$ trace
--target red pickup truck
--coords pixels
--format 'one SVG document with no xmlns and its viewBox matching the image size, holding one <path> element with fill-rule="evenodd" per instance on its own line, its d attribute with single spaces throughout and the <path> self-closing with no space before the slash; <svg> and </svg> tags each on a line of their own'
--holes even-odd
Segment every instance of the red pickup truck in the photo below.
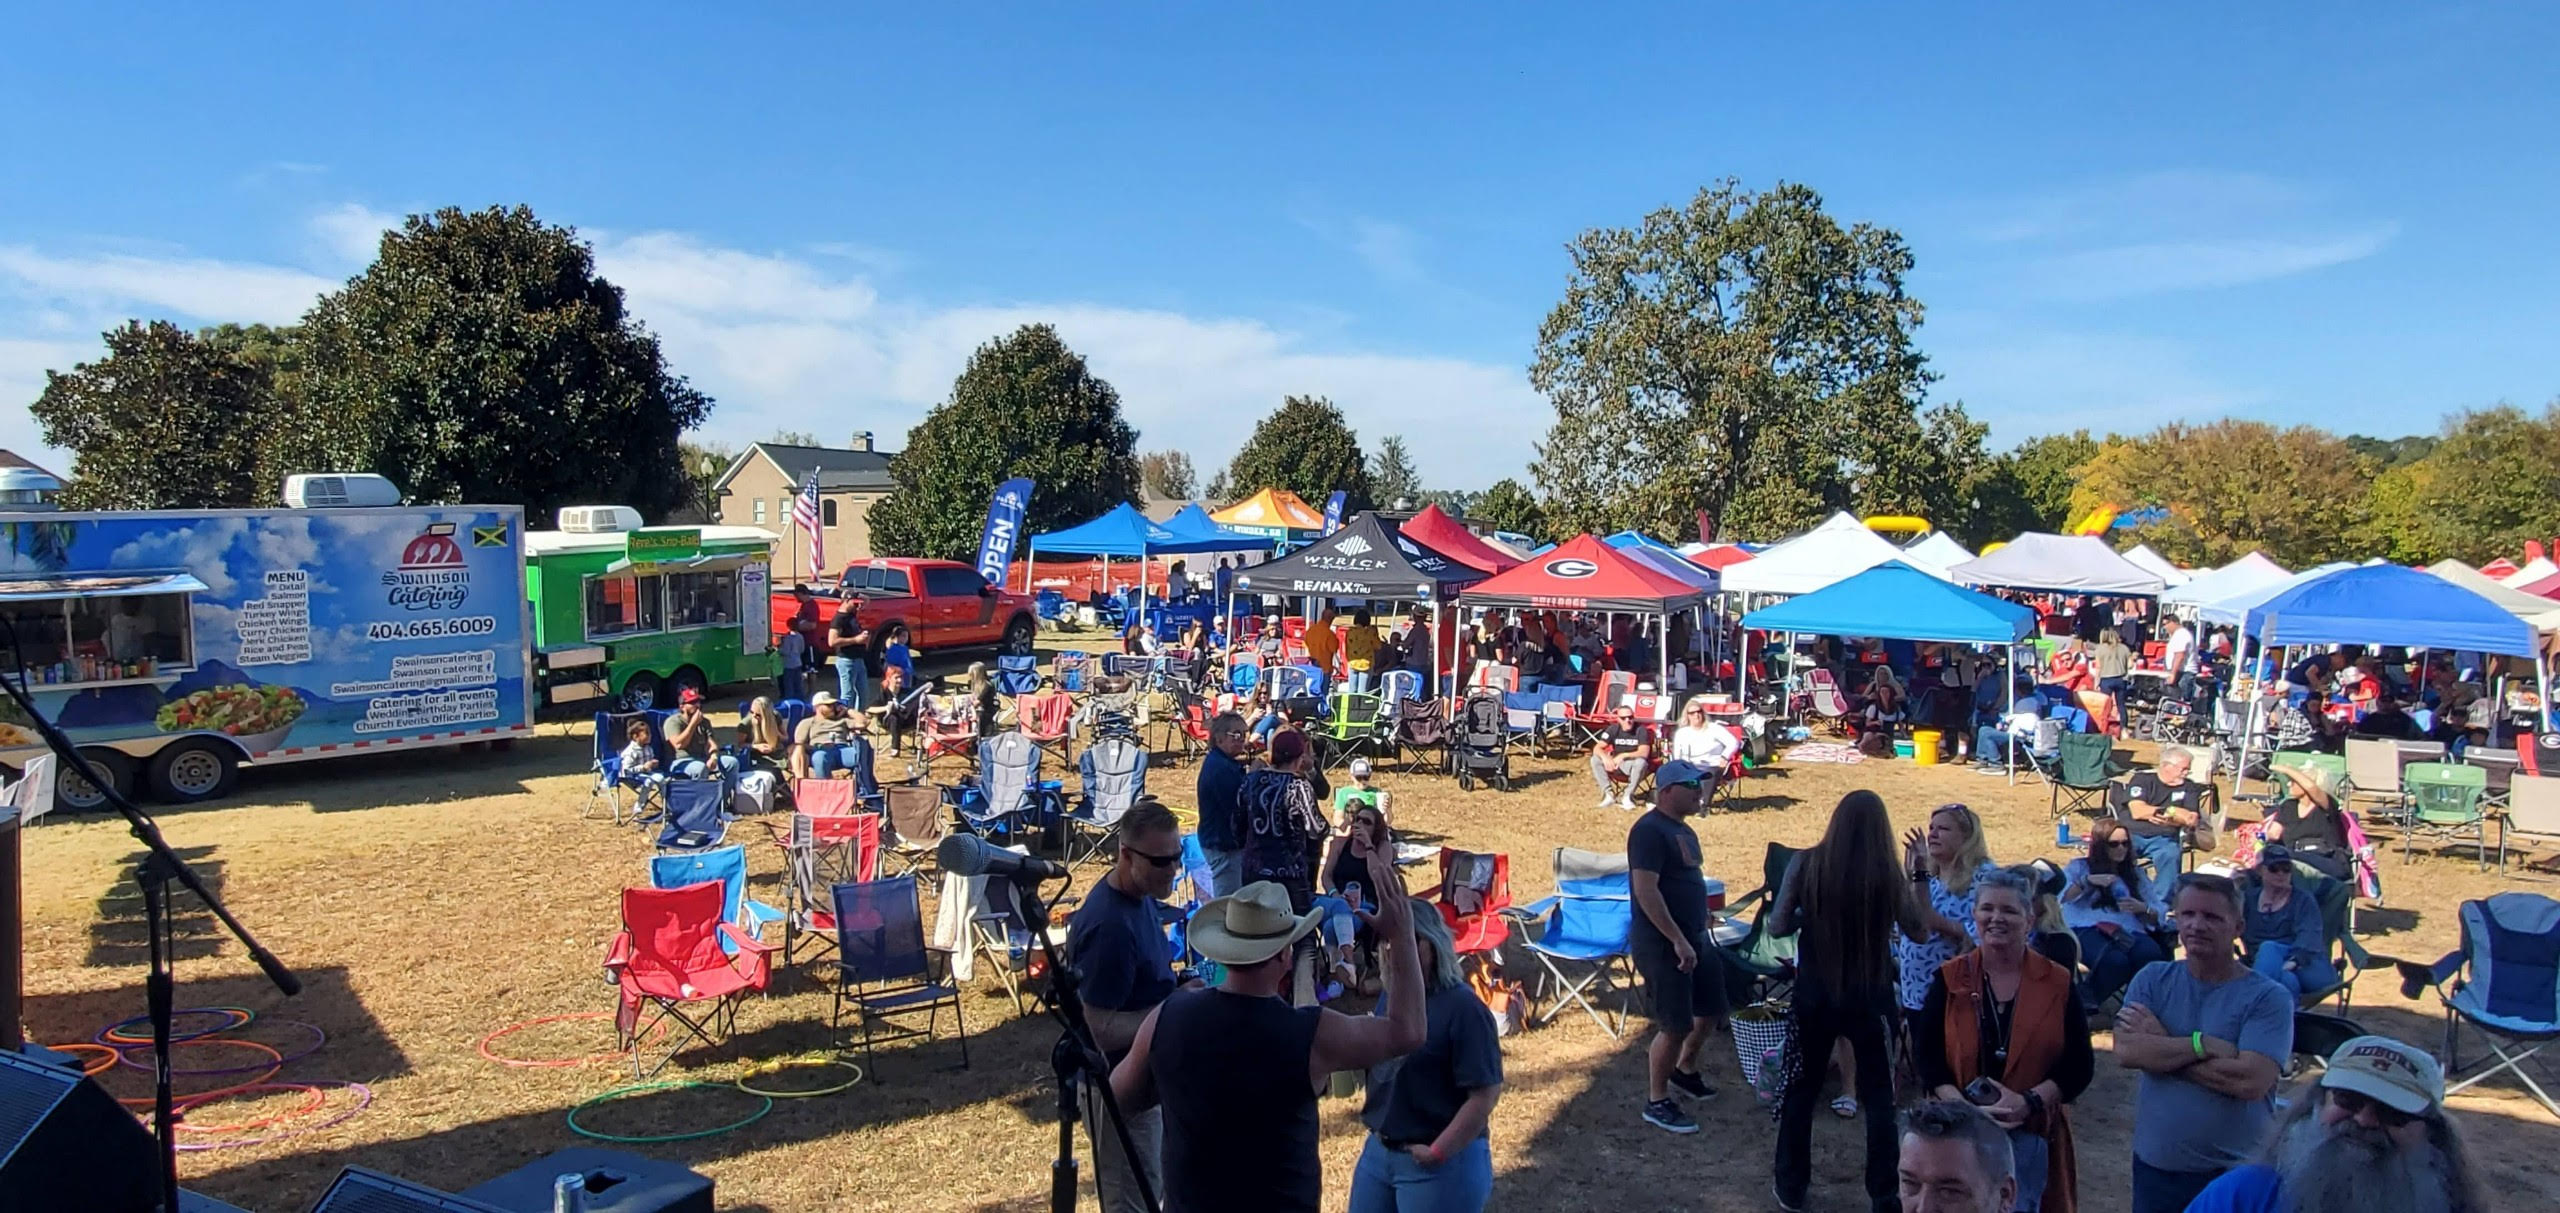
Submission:
<svg viewBox="0 0 2560 1213">
<path fill-rule="evenodd" d="M 1033 598 L 986 583 L 974 567 L 960 562 L 910 558 L 879 558 L 847 566 L 836 586 L 814 588 L 820 638 L 846 599 L 860 601 L 861 620 L 878 639 L 892 623 L 905 623 L 914 652 L 996 646 L 1010 652 L 1029 653 L 1037 626 Z M 800 606 L 787 586 L 771 595 L 771 623 L 777 639 L 789 630 Z"/>
</svg>

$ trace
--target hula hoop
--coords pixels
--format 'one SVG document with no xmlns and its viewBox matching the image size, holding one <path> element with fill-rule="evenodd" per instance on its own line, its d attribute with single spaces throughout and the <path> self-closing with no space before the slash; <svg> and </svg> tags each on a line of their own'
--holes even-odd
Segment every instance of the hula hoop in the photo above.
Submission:
<svg viewBox="0 0 2560 1213">
<path fill-rule="evenodd" d="M 748 1066 L 733 1085 L 743 1093 L 773 1099 L 811 1098 L 834 1094 L 850 1089 L 864 1081 L 864 1072 L 859 1065 L 845 1058 L 834 1056 L 802 1056 Z M 749 1080 L 763 1074 L 777 1074 L 789 1068 L 833 1067 L 851 1071 L 852 1078 L 837 1085 L 807 1090 L 767 1090 L 749 1085 Z"/>
<path fill-rule="evenodd" d="M 504 1066 L 519 1068 L 572 1068 L 597 1061 L 621 1059 L 625 1054 L 619 1049 L 570 1058 L 520 1058 L 501 1056 L 493 1051 L 492 1046 L 499 1039 L 525 1029 L 555 1023 L 614 1019 L 614 1012 L 595 1011 L 560 1014 L 533 1018 L 504 1026 L 486 1035 L 477 1043 L 476 1050 L 483 1059 Z M 662 1020 L 649 1033 L 653 1040 L 665 1033 L 669 1025 Z"/>
<path fill-rule="evenodd" d="M 266 1082 L 279 1073 L 283 1063 L 281 1054 L 272 1047 L 258 1042 L 223 1038 L 205 1038 L 187 1043 L 194 1045 L 217 1045 L 255 1049 L 265 1052 L 270 1060 L 241 1067 L 195 1070 L 171 1069 L 172 1079 L 183 1076 L 192 1077 L 257 1072 L 257 1076 L 232 1086 L 209 1091 L 188 1093 L 176 1098 L 189 1100 L 207 1098 Z M 118 1097 L 119 1102 L 128 1107 L 151 1107 L 154 1102 L 153 1096 L 134 1098 Z M 148 1063 L 136 1065 L 128 1053 L 119 1056 L 122 1065 L 149 1072 L 152 1068 Z"/>
<path fill-rule="evenodd" d="M 321 1131 L 345 1122 L 370 1106 L 373 1096 L 370 1088 L 363 1083 L 337 1080 L 312 1080 L 311 1085 L 326 1087 L 342 1087 L 355 1091 L 358 1098 L 350 1107 L 330 1117 L 308 1125 L 250 1138 L 204 1143 L 180 1142 L 175 1147 L 178 1151 L 191 1152 L 257 1146 Z"/>
<path fill-rule="evenodd" d="M 236 1067 L 183 1069 L 172 1067 L 172 1076 L 209 1077 L 245 1073 L 271 1065 L 278 1068 L 310 1056 L 326 1044 L 327 1037 L 323 1030 L 307 1022 L 271 1019 L 271 1023 L 292 1025 L 311 1034 L 312 1040 L 298 1052 L 284 1054 L 260 1042 L 230 1037 L 205 1037 L 183 1042 L 173 1041 L 173 1046 L 182 1043 L 195 1046 L 212 1045 L 228 1045 L 263 1048 L 275 1059 L 271 1062 Z M 120 1050 L 122 1065 L 147 1072 L 153 1068 L 146 1049 L 127 1046 Z"/>
<path fill-rule="evenodd" d="M 255 1019 L 255 1013 L 247 1008 L 232 1006 L 208 1006 L 178 1009 L 172 1013 L 173 1021 L 178 1017 L 219 1014 L 237 1017 L 230 1022 L 183 1034 L 175 1031 L 173 1022 L 172 1044 L 215 1035 L 245 1026 Z M 102 1029 L 92 1040 L 102 1045 L 149 1045 L 153 1042 L 148 1030 L 148 1014 L 121 1020 Z M 129 1025 L 144 1025 L 143 1034 L 135 1035 L 124 1031 Z"/>
<path fill-rule="evenodd" d="M 114 1067 L 121 1058 L 121 1053 L 113 1047 L 91 1042 L 70 1042 L 61 1044 L 42 1046 L 56 1051 L 73 1053 L 88 1052 L 103 1054 L 103 1060 L 93 1064 L 85 1060 L 80 1064 L 83 1076 L 94 1076 Z"/>
<path fill-rule="evenodd" d="M 648 1092 L 696 1088 L 715 1090 L 739 1090 L 732 1085 L 685 1080 L 666 1080 L 619 1087 L 582 1101 L 572 1107 L 566 1115 L 566 1122 L 571 1131 L 583 1137 L 616 1144 L 657 1144 L 698 1139 L 730 1132 L 754 1123 L 771 1111 L 774 1105 L 774 1097 L 758 1094 L 761 1107 L 743 1119 L 713 1128 L 674 1134 L 632 1136 L 608 1134 L 586 1128 L 578 1124 L 577 1117 L 580 1112 L 605 1103 Z"/>
<path fill-rule="evenodd" d="M 269 1082 L 246 1085 L 213 1095 L 192 1097 L 174 1104 L 176 1111 L 190 1111 L 218 1099 L 239 1095 L 298 1090 L 308 1096 L 301 1106 L 260 1119 L 232 1124 L 197 1124 L 185 1119 L 178 1120 L 178 1131 L 214 1134 L 256 1131 L 315 1112 L 326 1102 L 327 1092 L 315 1084 Z"/>
</svg>

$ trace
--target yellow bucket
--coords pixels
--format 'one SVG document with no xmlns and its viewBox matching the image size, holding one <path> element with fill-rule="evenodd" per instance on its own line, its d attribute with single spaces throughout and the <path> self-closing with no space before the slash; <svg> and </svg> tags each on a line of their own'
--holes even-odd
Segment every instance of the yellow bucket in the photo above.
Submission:
<svg viewBox="0 0 2560 1213">
<path fill-rule="evenodd" d="M 1939 765 L 1942 731 L 1932 729 L 1914 729 L 1911 735 L 1914 752 L 1913 761 L 1920 766 Z"/>
</svg>

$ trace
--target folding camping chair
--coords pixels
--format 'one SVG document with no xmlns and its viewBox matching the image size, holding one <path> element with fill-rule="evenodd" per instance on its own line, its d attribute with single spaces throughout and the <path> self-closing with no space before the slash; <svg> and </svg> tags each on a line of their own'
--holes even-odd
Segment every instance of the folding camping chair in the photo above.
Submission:
<svg viewBox="0 0 2560 1213">
<path fill-rule="evenodd" d="M 581 815 L 588 817 L 599 798 L 608 805 L 610 819 L 618 826 L 625 822 L 622 794 L 626 788 L 634 794 L 629 817 L 634 822 L 656 819 L 650 807 L 659 803 L 659 791 L 667 781 L 665 773 L 673 757 L 664 740 L 662 724 L 665 713 L 650 711 L 624 713 L 599 712 L 594 715 L 592 782 Z M 627 734 L 631 722 L 644 721 L 649 727 L 649 742 L 658 764 L 656 774 L 624 770 L 620 753 L 629 741 Z"/>
<path fill-rule="evenodd" d="M 1449 724 L 1440 701 L 1408 699 L 1396 702 L 1393 738 L 1397 756 L 1402 760 L 1402 769 L 1409 774 L 1421 769 L 1420 763 L 1434 747 L 1440 752 L 1434 765 L 1445 772 L 1450 765 L 1451 749 Z"/>
<path fill-rule="evenodd" d="M 1317 735 L 1323 750 L 1322 765 L 1328 769 L 1346 764 L 1355 756 L 1380 753 L 1393 749 L 1392 722 L 1385 714 L 1384 702 L 1378 696 L 1345 691 L 1332 700 L 1332 712 Z"/>
<path fill-rule="evenodd" d="M 1614 1039 L 1627 1019 L 1623 1001 L 1633 997 L 1635 983 L 1628 937 L 1633 911 L 1626 857 L 1559 847 L 1553 857 L 1558 893 L 1504 913 L 1525 928 L 1542 920 L 1544 925 L 1535 938 L 1524 938 L 1524 945 L 1543 967 L 1532 1000 L 1544 993 L 1550 1000 L 1544 1012 L 1532 1014 L 1531 1023 L 1546 1023 L 1569 1004 L 1579 1006 Z M 1603 1017 L 1589 998 L 1616 991 L 1622 999 L 1615 1022 Z M 1578 966 L 1585 970 L 1578 980 L 1565 970 Z"/>
<path fill-rule="evenodd" d="M 1489 690 L 1500 692 L 1517 692 L 1520 688 L 1520 674 L 1516 667 L 1496 662 L 1478 662 L 1468 676 L 1468 691 Z"/>
<path fill-rule="evenodd" d="M 788 890 L 783 955 L 786 969 L 793 964 L 799 936 L 807 935 L 822 946 L 834 947 L 835 935 L 831 889 L 834 884 L 877 879 L 883 841 L 883 818 L 876 814 L 818 815 L 795 813 L 790 836 L 785 844 Z"/>
<path fill-rule="evenodd" d="M 1777 936 L 1769 933 L 1768 920 L 1787 869 L 1800 853 L 1799 849 L 1773 842 L 1764 851 L 1762 884 L 1711 917 L 1710 937 L 1756 985 L 1761 999 L 1785 997 L 1792 984 L 1795 970 L 1797 936 Z M 1738 926 L 1740 911 L 1757 905 L 1747 925 Z"/>
<path fill-rule="evenodd" d="M 1571 717 L 1578 730 L 1574 737 L 1579 745 L 1586 748 L 1598 742 L 1601 732 L 1613 723 L 1616 709 L 1631 700 L 1635 693 L 1635 675 L 1630 671 L 1607 671 L 1594 689 L 1588 709 L 1576 708 Z"/>
<path fill-rule="evenodd" d="M 1379 696 L 1384 703 L 1391 706 L 1422 698 L 1424 693 L 1424 681 L 1421 673 L 1410 669 L 1394 669 L 1386 672 L 1379 679 Z"/>
<path fill-rule="evenodd" d="M 1036 829 L 1042 824 L 1041 795 L 1045 790 L 1053 795 L 1057 785 L 1040 782 L 1041 747 L 1020 731 L 1010 731 L 984 741 L 980 744 L 978 794 L 975 805 L 965 794 L 960 803 L 962 818 L 977 832 L 1002 834 L 1009 837 L 1025 829 Z"/>
<path fill-rule="evenodd" d="M 677 889 L 708 880 L 720 881 L 723 891 L 723 921 L 737 928 L 741 934 L 761 941 L 766 925 L 785 919 L 784 911 L 747 896 L 747 866 L 744 846 L 730 845 L 702 851 L 651 857 L 649 868 L 652 888 Z M 724 951 L 734 954 L 736 948 L 725 935 L 721 940 Z"/>
<path fill-rule="evenodd" d="M 952 814 L 944 787 L 931 784 L 899 784 L 885 788 L 885 856 L 897 858 L 906 872 L 918 870 L 934 857 L 938 845 L 951 826 Z"/>
<path fill-rule="evenodd" d="M 622 898 L 622 929 L 611 943 L 604 963 L 608 979 L 619 988 L 616 1021 L 619 1046 L 631 1052 L 636 1077 L 643 1079 L 665 1067 L 683 1046 L 679 1039 L 654 1066 L 643 1066 L 644 1043 L 653 1029 L 672 1022 L 704 1045 L 717 1046 L 733 1032 L 736 1009 L 746 993 L 765 991 L 769 982 L 769 955 L 773 948 L 742 934 L 723 917 L 724 892 L 720 881 L 708 880 L 678 889 L 625 889 Z"/>
<path fill-rule="evenodd" d="M 1504 744 L 1506 748 L 1535 756 L 1541 752 L 1547 721 L 1542 713 L 1544 701 L 1534 692 L 1515 692 L 1502 693 Z"/>
<path fill-rule="evenodd" d="M 881 812 L 885 798 L 877 785 L 858 778 L 844 779 L 801 778 L 792 781 L 791 792 L 793 805 L 796 812 L 820 815 L 843 815 L 861 812 Z"/>
<path fill-rule="evenodd" d="M 1092 655 L 1082 652 L 1070 651 L 1057 653 L 1053 660 L 1053 669 L 1060 688 L 1070 693 L 1084 693 L 1088 688 L 1089 673 L 1095 664 Z"/>
<path fill-rule="evenodd" d="M 1051 691 L 1018 697 L 1017 704 L 1019 726 L 1023 735 L 1044 750 L 1054 752 L 1062 763 L 1069 760 L 1074 731 L 1075 701 L 1063 692 Z"/>
<path fill-rule="evenodd" d="M 1107 846 L 1116 839 L 1121 817 L 1146 794 L 1147 750 L 1127 737 L 1107 737 L 1086 747 L 1079 762 L 1083 796 L 1077 806 L 1063 816 L 1067 826 L 1066 857 L 1069 865 L 1098 860 L 1110 863 L 1114 854 Z M 1080 857 L 1076 849 L 1080 837 L 1090 841 Z"/>
<path fill-rule="evenodd" d="M 1249 695 L 1260 686 L 1263 676 L 1259 653 L 1240 649 L 1230 651 L 1226 673 L 1228 689 L 1237 695 Z"/>
<path fill-rule="evenodd" d="M 2412 763 L 2401 775 L 2410 797 L 2408 816 L 2402 834 L 2404 862 L 2414 858 L 2415 839 L 2422 833 L 2455 842 L 2467 833 L 2474 842 L 2480 869 L 2487 868 L 2486 817 L 2482 804 L 2488 774 L 2482 768 L 2450 763 Z"/>
<path fill-rule="evenodd" d="M 717 780 L 672 780 L 663 786 L 661 793 L 665 807 L 663 824 L 655 844 L 661 851 L 700 851 L 719 846 L 724 839 L 729 819 L 726 810 L 729 789 L 724 782 Z"/>
<path fill-rule="evenodd" d="M 2458 1052 L 2460 1028 L 2467 1023 L 2486 1039 L 2496 1062 L 2447 1087 L 2447 1094 L 2456 1093 L 2499 1073 L 2512 1072 L 2545 1108 L 2560 1118 L 2560 1105 L 2522 1064 L 2560 1036 L 2560 903 L 2539 894 L 2505 892 L 2461 904 L 2461 946 L 2429 966 L 2397 961 L 2404 996 L 2413 997 L 2421 987 L 2433 987 L 2447 1009 L 2444 1067 L 2448 1080 L 2462 1070 Z"/>
<path fill-rule="evenodd" d="M 999 694 L 1012 697 L 1030 694 L 1038 688 L 1037 657 L 1025 655 L 1002 655 L 997 658 L 997 668 L 994 678 L 995 688 Z"/>
<path fill-rule="evenodd" d="M 939 1009 L 947 1004 L 953 1012 L 961 1050 L 961 1069 L 968 1066 L 967 1036 L 960 989 L 956 982 L 931 980 L 917 881 L 913 874 L 871 881 L 836 884 L 830 890 L 837 935 L 839 975 L 830 1016 L 830 1031 L 841 1028 L 845 1008 L 850 1004 L 859 1014 L 865 1070 L 877 1082 L 874 1037 L 881 1039 L 933 1038 L 938 1028 Z M 888 1019 L 921 1010 L 929 1016 L 924 1029 L 892 1028 Z"/>
<path fill-rule="evenodd" d="M 958 756 L 966 760 L 973 756 L 979 739 L 975 715 L 965 708 L 948 718 L 932 713 L 921 714 L 918 721 L 917 757 L 911 769 L 913 776 L 920 778 L 929 776 L 935 761 L 946 756 Z"/>
<path fill-rule="evenodd" d="M 1269 669 L 1265 676 L 1271 700 L 1277 702 L 1293 699 L 1319 699 L 1324 685 L 1324 675 L 1311 664 L 1288 664 Z"/>
<path fill-rule="evenodd" d="M 2385 739 L 2349 738 L 2345 743 L 2345 759 L 2351 800 L 2364 799 L 2384 806 L 2380 819 L 2397 821 L 2405 818 L 2410 797 L 2402 782 L 2402 765 L 2395 742 Z"/>
<path fill-rule="evenodd" d="M 2560 841 L 2560 777 L 2517 774 L 2511 777 L 2507 801 L 2500 820 L 2500 872 L 2504 872 L 2509 834 L 2521 834 L 2531 838 Z"/>
<path fill-rule="evenodd" d="M 1816 667 L 1808 672 L 1809 699 L 1808 704 L 1810 711 L 1830 722 L 1836 731 L 1847 732 L 1853 727 L 1849 702 L 1828 669 Z"/>
<path fill-rule="evenodd" d="M 1480 959 L 1499 969 L 1502 959 L 1499 948 L 1511 935 L 1506 912 L 1512 908 L 1508 854 L 1481 854 L 1443 847 L 1438 855 L 1439 881 L 1436 905 L 1451 931 L 1455 951 L 1461 960 Z"/>
<path fill-rule="evenodd" d="M 1146 722 L 1145 698 L 1125 679 L 1104 679 L 1075 713 L 1072 730 L 1088 735 L 1088 740 L 1105 736 L 1118 736 L 1136 740 Z"/>
<path fill-rule="evenodd" d="M 2066 733 L 2057 737 L 2057 757 L 2053 776 L 2051 814 L 2056 820 L 2075 812 L 2095 817 L 2105 813 L 2113 779 L 2128 770 L 2115 762 L 2112 738 L 2096 733 Z"/>
</svg>

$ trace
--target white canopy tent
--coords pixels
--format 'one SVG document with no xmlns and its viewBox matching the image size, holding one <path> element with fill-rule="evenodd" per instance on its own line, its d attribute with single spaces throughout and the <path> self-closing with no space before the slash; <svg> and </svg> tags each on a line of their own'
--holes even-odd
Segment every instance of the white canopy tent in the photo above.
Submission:
<svg viewBox="0 0 2560 1213">
<path fill-rule="evenodd" d="M 2219 601 L 2227 597 L 2277 585 L 2292 576 L 2287 570 L 2259 552 L 2253 551 L 2224 566 L 2195 575 L 2183 584 L 2167 589 L 2159 599 L 2164 608 L 2186 608 Z"/>
<path fill-rule="evenodd" d="M 2509 587 L 2462 561 L 2448 559 L 2425 567 L 2423 571 L 2474 592 L 2511 614 L 2525 621 L 2538 632 L 2549 632 L 2560 628 L 2560 603 Z"/>
<path fill-rule="evenodd" d="M 1948 570 L 1957 564 L 1974 559 L 1976 555 L 1943 531 L 1933 531 L 1903 548 L 1902 560 L 1944 579 L 1949 579 Z"/>
<path fill-rule="evenodd" d="M 2529 560 L 2515 572 L 2497 580 L 2505 586 L 2519 589 L 2534 582 L 2542 580 L 2560 572 L 2560 566 L 2545 557 L 2536 556 Z"/>
<path fill-rule="evenodd" d="M 2160 577 L 2167 586 L 2176 587 L 2192 579 L 2193 574 L 2179 567 L 2152 549 L 2146 544 L 2140 544 L 2123 554 L 2124 560 Z"/>
<path fill-rule="evenodd" d="M 1905 558 L 1905 553 L 1846 512 L 1837 513 L 1810 531 L 1758 553 L 1754 558 L 1723 570 L 1722 589 L 1728 593 L 1798 595 L 1819 590 L 1884 563 Z M 1934 568 L 1925 570 L 1945 576 Z"/>
<path fill-rule="evenodd" d="M 2163 578 L 2132 563 L 2094 537 L 2028 532 L 1987 555 L 1952 567 L 1948 574 L 1960 583 L 2048 592 L 2150 597 L 2159 595 L 2166 587 Z"/>
</svg>

